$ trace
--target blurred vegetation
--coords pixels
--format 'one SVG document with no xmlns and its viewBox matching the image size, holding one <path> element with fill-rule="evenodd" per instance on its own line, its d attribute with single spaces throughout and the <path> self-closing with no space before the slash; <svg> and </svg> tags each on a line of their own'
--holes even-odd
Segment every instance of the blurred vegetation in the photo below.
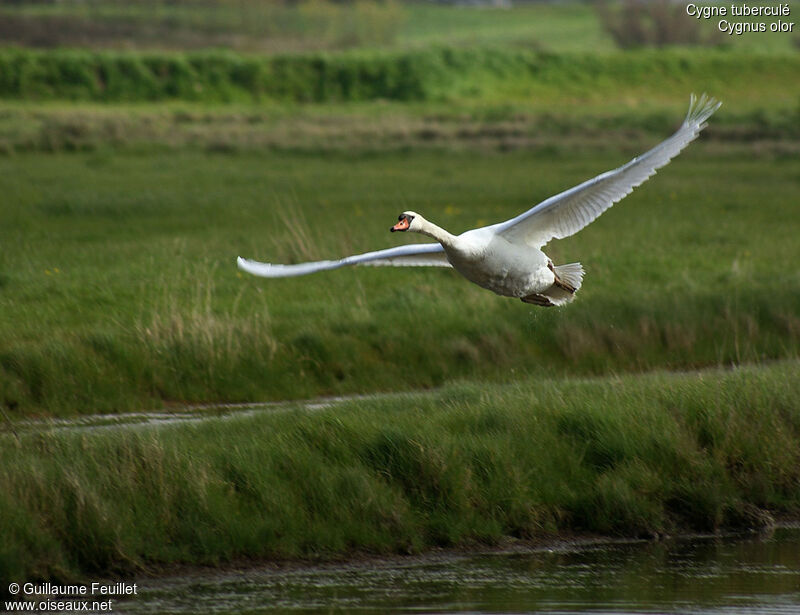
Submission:
<svg viewBox="0 0 800 615">
<path fill-rule="evenodd" d="M 10 99 L 121 102 L 176 100 L 211 102 L 281 101 L 286 102 L 354 102 L 380 99 L 406 101 L 482 99 L 515 100 L 526 97 L 570 96 L 593 100 L 621 91 L 657 92 L 678 87 L 691 91 L 697 86 L 720 97 L 732 92 L 797 100 L 800 54 L 765 55 L 717 51 L 698 54 L 688 51 L 617 53 L 609 55 L 553 54 L 506 47 L 456 48 L 438 47 L 408 52 L 358 51 L 334 54 L 306 54 L 259 57 L 216 51 L 177 54 L 11 50 L 0 50 L 0 98 Z"/>
<path fill-rule="evenodd" d="M 124 575 L 173 563 L 217 565 L 246 558 L 336 558 L 345 553 L 412 553 L 433 547 L 500 543 L 510 537 L 526 540 L 577 531 L 645 537 L 677 531 L 762 528 L 772 523 L 772 515 L 800 512 L 800 384 L 797 360 L 765 366 L 675 375 L 619 376 L 610 379 L 521 379 L 509 386 L 455 383 L 438 392 L 352 402 L 322 411 L 267 412 L 189 424 L 23 433 L 19 441 L 0 433 L 0 581 L 45 578 L 63 580 L 101 574 Z"/>
<path fill-rule="evenodd" d="M 685 5 L 671 9 L 663 3 L 620 1 L 600 3 L 605 8 L 598 13 L 594 2 L 523 2 L 508 8 L 480 6 L 451 6 L 430 2 L 401 2 L 397 0 L 359 0 L 338 3 L 331 0 L 301 0 L 294 2 L 274 0 L 140 0 L 131 3 L 114 0 L 62 0 L 58 2 L 0 2 L 0 43 L 33 47 L 78 47 L 96 49 L 194 50 L 212 47 L 261 52 L 292 52 L 363 47 L 419 47 L 434 44 L 456 46 L 493 45 L 515 45 L 556 52 L 609 52 L 619 45 L 688 44 L 698 41 L 710 41 L 732 48 L 763 51 L 789 51 L 792 47 L 792 34 L 755 33 L 744 36 L 720 36 L 715 20 L 698 20 L 685 14 Z M 752 16 L 731 19 L 753 21 Z"/>
<path fill-rule="evenodd" d="M 30 4 L 0 3 L 0 41 L 26 46 L 39 47 L 138 48 L 192 49 L 222 46 L 263 51 L 313 49 L 384 45 L 393 43 L 406 18 L 405 10 L 397 0 L 358 0 L 342 3 L 325 0 L 302 0 L 298 2 L 260 1 L 210 1 L 204 0 L 116 2 L 112 0 Z"/>
<path fill-rule="evenodd" d="M 618 46 L 623 49 L 646 47 L 663 47 L 671 45 L 719 45 L 725 42 L 725 36 L 717 29 L 709 29 L 707 20 L 701 21 L 687 16 L 685 4 L 675 2 L 671 0 L 652 0 L 645 2 L 641 0 L 624 0 L 613 5 L 609 0 L 599 0 L 595 5 L 604 28 L 611 35 Z"/>
<path fill-rule="evenodd" d="M 416 150 L 462 151 L 508 151 L 527 149 L 566 151 L 580 147 L 613 152 L 622 148 L 631 153 L 641 152 L 674 129 L 681 108 L 674 104 L 671 112 L 654 102 L 621 104 L 617 108 L 598 109 L 596 105 L 568 108 L 558 113 L 547 98 L 537 103 L 507 103 L 500 106 L 466 102 L 413 105 L 380 101 L 360 105 L 357 113 L 344 104 L 307 107 L 300 113 L 290 105 L 229 105 L 213 107 L 185 103 L 120 105 L 35 105 L 16 103 L 0 106 L 0 154 L 31 152 L 143 152 L 154 149 L 181 150 L 195 149 L 213 153 L 262 152 L 271 151 L 316 154 L 328 153 L 393 152 Z M 776 105 L 765 108 L 756 103 L 750 108 L 740 103 L 735 110 L 724 109 L 704 133 L 709 152 L 790 156 L 800 152 L 800 107 Z"/>
</svg>

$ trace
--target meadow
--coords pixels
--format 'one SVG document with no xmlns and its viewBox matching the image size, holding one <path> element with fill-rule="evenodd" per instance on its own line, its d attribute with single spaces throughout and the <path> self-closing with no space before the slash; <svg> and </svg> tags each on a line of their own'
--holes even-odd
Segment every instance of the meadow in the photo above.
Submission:
<svg viewBox="0 0 800 615">
<path fill-rule="evenodd" d="M 301 0 L 291 3 L 212 0 L 144 0 L 132 4 L 105 0 L 73 1 L 56 2 L 0 2 L 0 41 L 13 45 L 44 48 L 75 47 L 98 49 L 142 49 L 175 50 L 225 48 L 248 52 L 300 52 L 362 48 L 417 49 L 437 45 L 456 47 L 491 45 L 514 46 L 558 53 L 606 53 L 618 49 L 614 38 L 604 26 L 600 11 L 589 2 L 540 2 L 518 3 L 494 10 L 485 6 L 448 6 L 440 3 L 363 0 L 352 2 L 333 2 L 329 0 Z M 797 45 L 797 32 L 776 36 L 769 32 L 735 36 L 719 33 L 716 19 L 702 20 L 686 15 L 684 6 L 670 11 L 672 28 L 680 31 L 678 40 L 687 43 L 682 33 L 694 31 L 706 45 L 757 52 L 785 53 Z M 729 21 L 766 21 L 762 18 L 726 16 Z M 645 19 L 630 26 L 652 29 L 652 24 Z M 618 13 L 623 2 L 610 2 L 611 13 Z"/>
<path fill-rule="evenodd" d="M 0 15 L 25 23 L 13 33 L 90 32 L 91 37 L 0 49 L 0 549 L 0 580 L 59 579 L 158 571 L 169 565 L 291 558 L 339 558 L 358 553 L 399 553 L 588 532 L 652 537 L 664 533 L 761 527 L 799 512 L 800 222 L 795 212 L 800 181 L 800 56 L 788 38 L 743 37 L 725 47 L 619 51 L 585 3 L 488 11 L 382 3 L 394 16 L 372 14 L 369 2 L 338 5 L 243 3 L 161 3 L 151 16 L 139 4 L 109 3 L 0 4 Z M 725 103 L 696 143 L 580 234 L 546 247 L 555 263 L 581 261 L 588 274 L 575 302 L 564 309 L 541 309 L 483 291 L 447 270 L 351 268 L 298 279 L 262 280 L 237 272 L 236 256 L 276 262 L 330 259 L 416 240 L 387 232 L 401 211 L 413 209 L 454 232 L 507 219 L 549 196 L 626 162 L 668 136 L 681 123 L 690 93 L 707 92 Z M 198 425 L 61 430 L 55 420 L 155 409 L 182 412 L 193 404 L 253 403 L 356 393 L 389 393 L 325 410 L 214 417 Z M 336 29 L 358 21 L 353 11 L 394 28 L 378 42 Z M 252 36 L 279 9 L 291 41 Z M 312 24 L 321 10 L 329 13 L 324 37 Z M 165 49 L 165 31 L 182 33 Z"/>
<path fill-rule="evenodd" d="M 336 257 L 406 242 L 386 230 L 399 212 L 413 207 L 455 231 L 511 217 L 533 203 L 627 160 L 633 151 L 532 149 L 343 153 L 204 153 L 191 150 L 136 152 L 26 153 L 0 159 L 6 203 L 2 213 L 1 380 L 4 404 L 12 416 L 119 411 L 190 402 L 262 400 L 437 386 L 454 378 L 513 379 L 517 373 L 559 374 L 699 367 L 797 356 L 798 333 L 797 220 L 785 213 L 799 185 L 794 157 L 777 152 L 751 159 L 751 148 L 718 150 L 713 143 L 699 143 L 583 233 L 548 248 L 556 262 L 583 261 L 587 270 L 585 289 L 567 310 L 537 310 L 468 285 L 451 271 L 357 268 L 312 277 L 268 282 L 243 275 L 234 268 L 236 255 L 277 262 Z"/>
</svg>

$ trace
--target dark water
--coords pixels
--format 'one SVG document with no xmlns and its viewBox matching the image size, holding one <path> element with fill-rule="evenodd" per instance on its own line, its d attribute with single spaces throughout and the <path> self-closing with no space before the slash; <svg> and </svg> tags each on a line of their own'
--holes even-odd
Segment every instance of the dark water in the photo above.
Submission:
<svg viewBox="0 0 800 615">
<path fill-rule="evenodd" d="M 800 615 L 800 527 L 776 529 L 772 534 L 725 538 L 701 537 L 654 542 L 597 543 L 524 550 L 385 559 L 346 565 L 297 566 L 184 576 L 139 582 L 139 596 L 114 606 L 114 613 L 344 613 L 499 613 L 526 612 L 549 613 L 622 613 L 763 614 Z"/>
</svg>

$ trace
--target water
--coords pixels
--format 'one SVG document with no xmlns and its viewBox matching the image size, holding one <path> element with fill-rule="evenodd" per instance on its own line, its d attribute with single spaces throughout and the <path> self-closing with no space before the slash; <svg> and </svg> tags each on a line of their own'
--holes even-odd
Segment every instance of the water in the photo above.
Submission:
<svg viewBox="0 0 800 615">
<path fill-rule="evenodd" d="M 286 566 L 139 580 L 139 596 L 114 606 L 114 613 L 347 613 L 509 613 L 530 612 L 560 614 L 590 612 L 596 614 L 626 613 L 737 614 L 800 614 L 800 526 L 779 528 L 770 535 L 720 538 L 697 537 L 655 542 L 600 542 L 463 554 L 451 553 L 370 560 L 344 565 Z"/>
<path fill-rule="evenodd" d="M 298 410 L 313 412 L 356 401 L 390 399 L 402 398 L 409 393 L 385 393 L 356 394 L 257 403 L 218 403 L 190 405 L 168 411 L 146 411 L 105 414 L 94 414 L 69 418 L 24 419 L 13 424 L 0 424 L 0 433 L 10 429 L 13 433 L 31 431 L 92 431 L 126 429 L 177 424 L 198 423 L 212 419 L 236 419 L 268 413 L 276 413 Z"/>
</svg>

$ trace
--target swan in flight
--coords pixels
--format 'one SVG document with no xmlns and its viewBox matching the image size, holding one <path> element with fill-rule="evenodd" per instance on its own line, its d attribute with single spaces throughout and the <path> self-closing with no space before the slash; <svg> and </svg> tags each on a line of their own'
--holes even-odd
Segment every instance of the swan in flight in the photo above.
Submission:
<svg viewBox="0 0 800 615">
<path fill-rule="evenodd" d="M 237 258 L 238 267 L 251 274 L 268 278 L 298 276 L 350 265 L 427 266 L 452 267 L 471 282 L 503 296 L 518 297 L 524 302 L 542 306 L 559 306 L 570 302 L 581 285 L 584 272 L 580 262 L 556 266 L 540 249 L 551 240 L 564 238 L 577 233 L 654 174 L 693 141 L 705 126 L 705 122 L 722 104 L 704 95 L 698 100 L 692 95 L 688 112 L 683 123 L 673 135 L 642 155 L 621 166 L 547 199 L 525 212 L 507 221 L 453 235 L 412 211 L 403 212 L 390 230 L 394 232 L 418 232 L 433 238 L 437 243 L 412 244 L 331 260 L 293 264 L 272 264 Z"/>
</svg>

